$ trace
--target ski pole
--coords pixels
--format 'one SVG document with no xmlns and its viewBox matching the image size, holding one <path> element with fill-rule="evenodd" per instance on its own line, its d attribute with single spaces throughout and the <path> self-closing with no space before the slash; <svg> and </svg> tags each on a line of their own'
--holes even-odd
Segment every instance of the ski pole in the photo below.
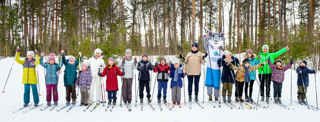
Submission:
<svg viewBox="0 0 320 122">
<path fill-rule="evenodd" d="M 308 109 L 310 109 L 308 102 L 308 101 L 305 88 L 304 89 L 305 86 L 303 78 L 303 74 L 301 72 L 301 77 L 303 86 L 302 90 L 303 89 L 305 96 Z M 301 71 L 301 70 L 300 69 L 300 71 Z"/>
<path fill-rule="evenodd" d="M 4 91 L 6 86 L 11 73 L 12 69 L 13 66 L 15 61 L 13 61 L 12 65 L 9 72 L 5 85 L 3 89 L 2 93 L 5 93 L 5 91 Z"/>
<path fill-rule="evenodd" d="M 317 111 L 318 109 L 318 103 L 317 92 L 317 88 L 316 77 L 316 73 L 314 74 L 315 78 L 315 85 L 316 97 Z"/>
<path fill-rule="evenodd" d="M 155 80 L 153 90 L 151 101 L 153 100 L 153 97 L 154 93 L 157 80 L 156 78 L 158 77 L 155 77 Z M 152 82 L 152 81 L 151 80 L 151 82 Z"/>
<path fill-rule="evenodd" d="M 122 79 L 121 82 L 121 92 L 120 103 L 120 107 L 122 107 L 122 101 L 123 97 L 122 99 L 123 95 L 123 78 L 120 79 Z"/>
<path fill-rule="evenodd" d="M 204 94 L 205 90 L 205 72 L 206 74 L 205 69 L 205 65 L 204 68 L 204 73 L 203 77 L 204 75 L 203 80 L 203 104 L 204 102 L 204 98 L 205 92 Z"/>
<path fill-rule="evenodd" d="M 290 107 L 292 104 L 292 68 L 291 70 L 291 82 L 290 86 L 291 84 L 290 89 Z M 291 63 L 291 65 L 292 65 L 292 64 Z"/>
<path fill-rule="evenodd" d="M 37 57 L 39 57 L 37 55 L 39 54 L 36 54 L 36 63 L 37 69 L 36 67 L 37 72 L 37 76 L 38 86 L 39 90 L 38 91 L 40 97 L 41 95 L 41 93 L 39 92 L 41 92 L 39 84 L 39 72 L 38 67 L 39 61 Z M 37 49 L 35 49 L 35 52 L 37 52 Z"/>
</svg>

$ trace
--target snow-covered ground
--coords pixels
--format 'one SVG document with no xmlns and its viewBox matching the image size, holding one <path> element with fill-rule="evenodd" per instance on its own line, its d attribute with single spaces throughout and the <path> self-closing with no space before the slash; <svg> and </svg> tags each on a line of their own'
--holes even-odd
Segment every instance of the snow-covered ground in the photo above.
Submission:
<svg viewBox="0 0 320 122">
<path fill-rule="evenodd" d="M 41 112 L 40 109 L 45 107 L 46 101 L 46 94 L 44 78 L 44 70 L 42 66 L 38 67 L 39 76 L 40 94 L 40 103 L 44 103 L 44 105 L 27 113 L 20 112 L 16 113 L 11 112 L 22 107 L 23 103 L 23 95 L 24 89 L 22 83 L 22 66 L 15 62 L 12 69 L 11 75 L 9 79 L 4 93 L 0 93 L 0 122 L 13 121 L 39 121 L 43 122 L 58 121 L 108 121 L 183 121 L 244 121 L 300 121 L 319 121 L 320 117 L 318 111 L 309 110 L 304 106 L 299 105 L 295 102 L 291 103 L 294 110 L 287 110 L 271 102 L 268 109 L 249 110 L 249 109 L 240 110 L 234 109 L 230 110 L 228 106 L 222 104 L 221 108 L 213 108 L 208 102 L 208 97 L 205 90 L 205 103 L 202 103 L 203 99 L 203 74 L 200 80 L 200 89 L 199 96 L 201 103 L 204 107 L 202 110 L 197 104 L 192 103 L 192 110 L 189 109 L 189 103 L 181 108 L 175 107 L 170 111 L 162 105 L 164 111 L 160 111 L 159 107 L 156 102 L 156 97 L 157 91 L 155 91 L 152 104 L 155 108 L 154 112 L 145 102 L 143 111 L 140 110 L 139 102 L 137 107 L 132 106 L 132 112 L 128 112 L 126 107 L 119 107 L 120 96 L 120 92 L 118 92 L 118 100 L 117 105 L 112 113 L 108 112 L 105 112 L 105 107 L 101 105 L 93 112 L 85 112 L 81 111 L 86 107 L 80 107 L 79 103 L 68 113 L 66 109 L 60 112 L 47 110 Z M 1 71 L 0 69 L 0 88 L 3 88 L 12 64 L 14 60 L 13 58 L 8 58 L 0 60 Z M 282 98 L 283 104 L 288 105 L 290 104 L 290 88 L 291 70 L 286 71 L 286 77 L 283 86 Z M 310 104 L 316 106 L 315 87 L 315 78 L 313 74 L 309 75 L 310 83 L 307 95 Z M 56 108 L 61 108 L 65 103 L 65 88 L 63 85 L 63 72 L 60 76 L 60 82 L 58 87 L 59 97 L 59 106 Z M 294 101 L 297 101 L 296 97 L 297 85 L 296 87 L 297 74 L 292 70 L 292 96 Z M 253 95 L 256 102 L 258 95 L 258 86 L 255 82 Z M 166 56 L 168 60 L 173 60 L 174 56 Z M 152 93 L 154 81 L 152 81 L 151 93 Z M 152 56 L 152 61 L 154 61 L 157 56 Z M 266 106 L 268 105 L 264 102 L 258 102 Z M 168 89 L 168 96 L 171 97 L 170 93 L 170 89 Z M 273 89 L 271 85 L 271 96 L 273 93 Z M 316 77 L 320 78 L 320 73 L 318 73 Z M 33 99 L 31 94 L 31 103 L 33 103 Z M 133 90 L 133 97 L 135 100 L 135 95 Z M 80 96 L 76 99 L 80 101 Z M 183 101 L 183 92 L 182 94 L 182 103 Z M 187 83 L 187 79 L 185 79 L 185 83 Z M 232 99 L 234 101 L 234 94 Z M 235 104 L 239 107 L 241 105 Z M 317 84 L 320 85 L 318 80 Z M 155 75 L 153 74 L 153 80 Z"/>
</svg>

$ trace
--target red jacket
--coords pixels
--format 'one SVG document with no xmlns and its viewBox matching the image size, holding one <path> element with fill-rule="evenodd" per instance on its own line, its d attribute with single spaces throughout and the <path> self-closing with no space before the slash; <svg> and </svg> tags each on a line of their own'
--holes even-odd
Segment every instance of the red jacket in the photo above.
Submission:
<svg viewBox="0 0 320 122">
<path fill-rule="evenodd" d="M 117 75 L 119 76 L 123 76 L 122 72 L 121 72 L 117 66 L 113 66 L 112 68 L 108 69 L 109 66 L 108 66 L 106 67 L 105 67 L 103 72 L 101 73 L 101 77 L 103 77 L 107 75 L 106 86 L 106 91 L 118 91 L 118 84 Z"/>
<path fill-rule="evenodd" d="M 155 66 L 154 70 L 155 74 L 157 71 L 158 73 L 157 77 L 158 81 L 168 81 L 169 78 L 168 71 L 170 71 L 170 67 L 166 64 L 164 65 L 160 64 L 157 66 Z"/>
</svg>

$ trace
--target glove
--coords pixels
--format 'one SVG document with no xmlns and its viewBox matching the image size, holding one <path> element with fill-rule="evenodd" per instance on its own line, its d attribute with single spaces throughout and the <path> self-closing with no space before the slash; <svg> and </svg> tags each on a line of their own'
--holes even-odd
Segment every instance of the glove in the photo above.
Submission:
<svg viewBox="0 0 320 122">
<path fill-rule="evenodd" d="M 101 76 L 101 73 L 98 73 L 98 76 Z"/>
<path fill-rule="evenodd" d="M 35 54 L 38 55 L 38 51 L 36 50 L 35 49 Z"/>
<path fill-rule="evenodd" d="M 17 46 L 16 52 L 20 52 L 19 46 L 18 48 Z"/>
<path fill-rule="evenodd" d="M 203 30 L 203 37 L 206 37 L 206 31 L 207 33 L 206 28 L 207 27 L 204 27 Z"/>
<path fill-rule="evenodd" d="M 185 58 L 181 55 L 179 55 L 182 60 L 185 60 Z"/>
<path fill-rule="evenodd" d="M 41 55 L 42 58 L 44 56 L 44 52 L 42 52 Z"/>
<path fill-rule="evenodd" d="M 134 58 L 134 64 L 137 64 L 137 58 Z"/>
<path fill-rule="evenodd" d="M 125 74 L 125 72 L 122 72 L 123 77 Z"/>
<path fill-rule="evenodd" d="M 293 64 L 293 59 L 291 57 L 290 64 Z"/>
<path fill-rule="evenodd" d="M 270 58 L 269 59 L 268 57 L 267 62 L 270 62 Z"/>
<path fill-rule="evenodd" d="M 155 64 L 155 66 L 158 66 L 158 61 L 156 61 Z"/>
<path fill-rule="evenodd" d="M 297 71 L 301 74 L 302 72 L 302 70 Z"/>
<path fill-rule="evenodd" d="M 207 53 L 205 53 L 205 54 L 202 58 L 204 61 L 207 56 Z"/>
</svg>

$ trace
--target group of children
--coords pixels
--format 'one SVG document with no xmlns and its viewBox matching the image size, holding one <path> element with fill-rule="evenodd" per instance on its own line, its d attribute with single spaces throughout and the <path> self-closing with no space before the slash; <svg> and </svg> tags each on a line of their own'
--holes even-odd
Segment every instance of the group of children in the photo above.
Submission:
<svg viewBox="0 0 320 122">
<path fill-rule="evenodd" d="M 116 105 L 118 86 L 119 88 L 117 76 L 122 76 L 122 96 L 125 104 L 131 104 L 132 98 L 132 89 L 133 79 L 135 78 L 134 71 L 136 68 L 139 72 L 138 78 L 139 82 L 139 93 L 140 103 L 143 103 L 144 92 L 144 88 L 146 88 L 148 103 L 151 103 L 150 85 L 151 75 L 150 71 L 158 74 L 156 78 L 158 85 L 158 96 L 157 94 L 158 103 L 161 103 L 161 97 L 163 97 L 163 102 L 167 104 L 167 88 L 168 82 L 171 78 L 172 100 L 173 104 L 180 105 L 181 97 L 181 89 L 184 84 L 182 82 L 187 72 L 183 70 L 179 59 L 175 59 L 169 67 L 165 58 L 161 59 L 159 65 L 157 61 L 154 66 L 150 61 L 147 54 L 142 54 L 142 60 L 138 62 L 136 58 L 132 58 L 132 53 L 131 49 L 127 49 L 123 60 L 117 67 L 113 58 L 109 58 L 107 67 L 105 65 L 101 55 L 102 51 L 100 49 L 96 49 L 92 58 L 81 64 L 81 71 L 77 74 L 77 69 L 82 59 L 81 52 L 79 52 L 79 56 L 76 60 L 72 55 L 67 60 L 62 49 L 60 62 L 56 64 L 55 55 L 51 53 L 48 61 L 44 64 L 44 55 L 42 52 L 40 59 L 37 51 L 33 52 L 29 51 L 26 58 L 23 60 L 19 59 L 20 55 L 19 48 L 17 48 L 17 52 L 15 60 L 19 63 L 23 65 L 23 83 L 25 87 L 24 100 L 24 106 L 28 106 L 30 97 L 30 86 L 32 89 L 35 106 L 39 106 L 39 98 L 37 88 L 38 80 L 36 74 L 36 66 L 41 65 L 46 69 L 45 80 L 47 91 L 47 106 L 51 106 L 51 99 L 53 95 L 53 105 L 58 106 L 58 92 L 57 88 L 59 81 L 59 76 L 60 68 L 65 65 L 64 78 L 64 85 L 66 89 L 66 105 L 75 105 L 77 97 L 76 92 L 76 87 L 80 88 L 81 96 L 81 102 L 80 106 L 86 106 L 94 102 L 100 103 L 104 102 L 101 98 L 103 92 L 107 91 L 108 95 L 108 104 Z M 221 81 L 223 85 L 222 92 L 223 102 L 231 102 L 233 85 L 235 82 L 235 102 L 253 102 L 252 95 L 253 84 L 256 79 L 256 74 L 255 70 L 259 69 L 263 73 L 273 73 L 269 76 L 268 74 L 263 75 L 259 75 L 261 84 L 271 84 L 267 82 L 269 80 L 273 82 L 274 94 L 274 99 L 276 103 L 282 103 L 281 96 L 282 84 L 284 80 L 284 72 L 289 69 L 293 63 L 292 58 L 289 64 L 283 66 L 281 59 L 273 63 L 274 58 L 290 49 L 287 47 L 280 52 L 262 55 L 256 56 L 249 48 L 241 65 L 239 60 L 226 50 L 223 55 L 218 61 L 218 66 L 222 68 L 222 72 Z M 308 73 L 316 73 L 316 71 L 308 69 L 305 61 L 302 61 L 296 71 L 298 74 L 298 99 L 300 104 L 305 103 L 305 95 L 309 84 Z M 102 77 L 106 77 L 106 87 L 102 86 Z M 245 87 L 245 101 L 242 97 L 244 85 Z M 270 79 L 264 80 L 260 76 L 265 77 L 270 77 Z M 94 92 L 96 92 L 96 101 L 94 101 Z M 269 47 L 264 45 L 263 50 Z M 263 85 L 259 87 L 263 91 Z M 236 75 L 233 70 L 237 70 Z M 271 69 L 269 71 L 266 66 Z M 103 68 L 103 72 L 99 71 Z M 226 96 L 228 92 L 228 98 Z"/>
</svg>

